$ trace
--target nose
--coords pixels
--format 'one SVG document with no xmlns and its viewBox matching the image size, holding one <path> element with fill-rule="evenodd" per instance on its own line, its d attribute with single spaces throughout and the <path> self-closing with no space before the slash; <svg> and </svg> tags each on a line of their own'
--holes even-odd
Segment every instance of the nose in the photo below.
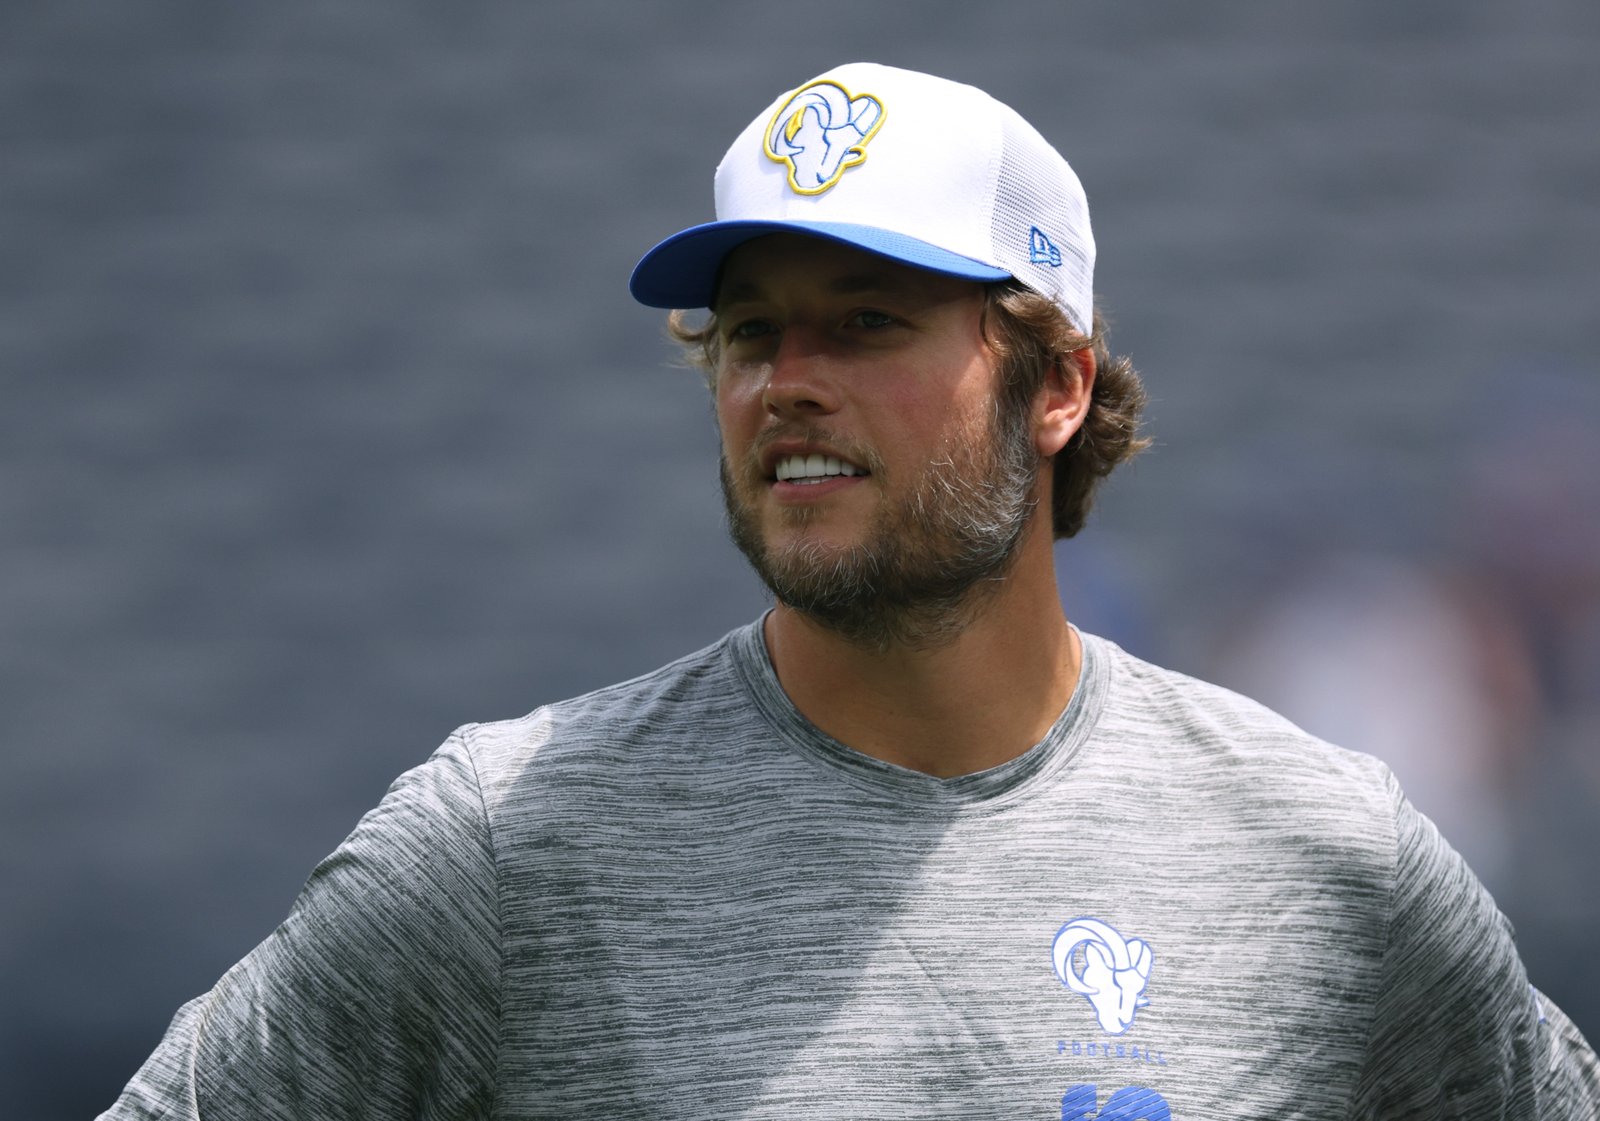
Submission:
<svg viewBox="0 0 1600 1121">
<path fill-rule="evenodd" d="M 791 325 L 781 335 L 771 358 L 763 398 L 767 411 L 775 417 L 812 417 L 826 415 L 839 409 L 838 382 L 824 341 L 814 332 L 804 327 Z"/>
</svg>

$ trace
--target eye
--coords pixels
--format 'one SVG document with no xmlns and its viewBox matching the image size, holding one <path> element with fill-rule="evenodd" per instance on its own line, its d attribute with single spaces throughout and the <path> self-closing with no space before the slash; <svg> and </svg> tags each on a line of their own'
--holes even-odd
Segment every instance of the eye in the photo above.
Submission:
<svg viewBox="0 0 1600 1121">
<path fill-rule="evenodd" d="M 770 321 L 759 319 L 748 319 L 732 323 L 727 332 L 728 342 L 753 339 L 768 335 L 775 331 L 775 327 Z"/>
<path fill-rule="evenodd" d="M 880 329 L 894 325 L 896 321 L 893 316 L 876 310 L 866 309 L 853 314 L 848 321 L 849 325 L 873 330 Z"/>
</svg>

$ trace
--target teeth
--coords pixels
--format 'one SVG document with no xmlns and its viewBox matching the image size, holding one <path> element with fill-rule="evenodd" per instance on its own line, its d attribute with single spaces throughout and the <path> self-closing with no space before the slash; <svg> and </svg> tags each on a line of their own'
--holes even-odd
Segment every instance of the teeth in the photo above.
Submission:
<svg viewBox="0 0 1600 1121">
<path fill-rule="evenodd" d="M 864 473 L 853 465 L 836 457 L 812 454 L 807 456 L 797 455 L 787 456 L 779 460 L 776 466 L 776 478 L 781 481 L 821 478 L 838 475 L 853 476 Z"/>
</svg>

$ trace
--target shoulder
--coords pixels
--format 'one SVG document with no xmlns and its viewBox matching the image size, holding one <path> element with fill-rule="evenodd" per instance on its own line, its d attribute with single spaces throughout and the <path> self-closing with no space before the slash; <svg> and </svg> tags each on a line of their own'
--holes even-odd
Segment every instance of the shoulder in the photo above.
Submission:
<svg viewBox="0 0 1600 1121">
<path fill-rule="evenodd" d="M 1380 982 L 1356 1104 L 1360 1116 L 1537 1117 L 1589 1117 L 1600 1103 L 1600 1062 L 1569 1018 L 1531 986 L 1516 946 L 1513 929 L 1482 884 L 1426 817 L 1399 797 L 1396 815 L 1396 856 Z"/>
<path fill-rule="evenodd" d="M 1226 688 L 1138 659 L 1106 640 L 1086 638 L 1106 664 L 1106 700 L 1098 731 L 1103 740 L 1129 745 L 1150 753 L 1173 779 L 1241 798 L 1336 801 L 1345 813 L 1377 821 L 1393 822 L 1401 794 L 1389 768 L 1374 757 L 1325 742 L 1253 699 Z"/>
<path fill-rule="evenodd" d="M 468 724 L 457 730 L 442 751 L 455 752 L 480 789 L 488 809 L 533 787 L 550 788 L 573 784 L 610 783 L 653 772 L 659 776 L 683 769 L 693 758 L 727 741 L 750 718 L 743 660 L 749 658 L 753 625 L 733 631 L 716 642 L 639 677 L 545 705 L 514 719 Z"/>
<path fill-rule="evenodd" d="M 1180 897 L 1226 915 L 1258 939 L 1263 918 L 1270 916 L 1272 936 L 1283 952 L 1350 978 L 1352 1008 L 1367 1005 L 1386 946 L 1399 866 L 1403 797 L 1389 769 L 1373 758 L 1323 742 L 1265 707 L 1235 692 L 1138 660 L 1106 644 L 1105 702 L 1080 770 L 1124 836 L 1139 837 L 1138 851 L 1163 869 Z"/>
</svg>

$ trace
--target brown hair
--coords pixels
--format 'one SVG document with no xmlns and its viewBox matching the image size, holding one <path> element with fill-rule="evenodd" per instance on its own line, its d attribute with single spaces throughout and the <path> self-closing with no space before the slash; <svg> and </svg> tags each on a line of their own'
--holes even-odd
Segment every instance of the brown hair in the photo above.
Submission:
<svg viewBox="0 0 1600 1121">
<path fill-rule="evenodd" d="M 1055 538 L 1073 537 L 1084 527 L 1097 485 L 1115 468 L 1151 444 L 1138 433 L 1139 418 L 1148 398 L 1129 357 L 1111 355 L 1107 341 L 1107 324 L 1100 310 L 1095 310 L 1092 335 L 1086 337 L 1074 328 L 1057 304 L 1014 280 L 986 285 L 982 328 L 998 358 L 1003 409 L 1027 411 L 1049 370 L 1071 352 L 1091 348 L 1097 367 L 1088 415 L 1065 448 L 1054 457 L 1052 518 Z M 700 325 L 691 324 L 688 312 L 672 311 L 667 320 L 667 333 L 685 349 L 687 359 L 712 385 L 720 357 L 721 346 L 714 312 Z"/>
</svg>

